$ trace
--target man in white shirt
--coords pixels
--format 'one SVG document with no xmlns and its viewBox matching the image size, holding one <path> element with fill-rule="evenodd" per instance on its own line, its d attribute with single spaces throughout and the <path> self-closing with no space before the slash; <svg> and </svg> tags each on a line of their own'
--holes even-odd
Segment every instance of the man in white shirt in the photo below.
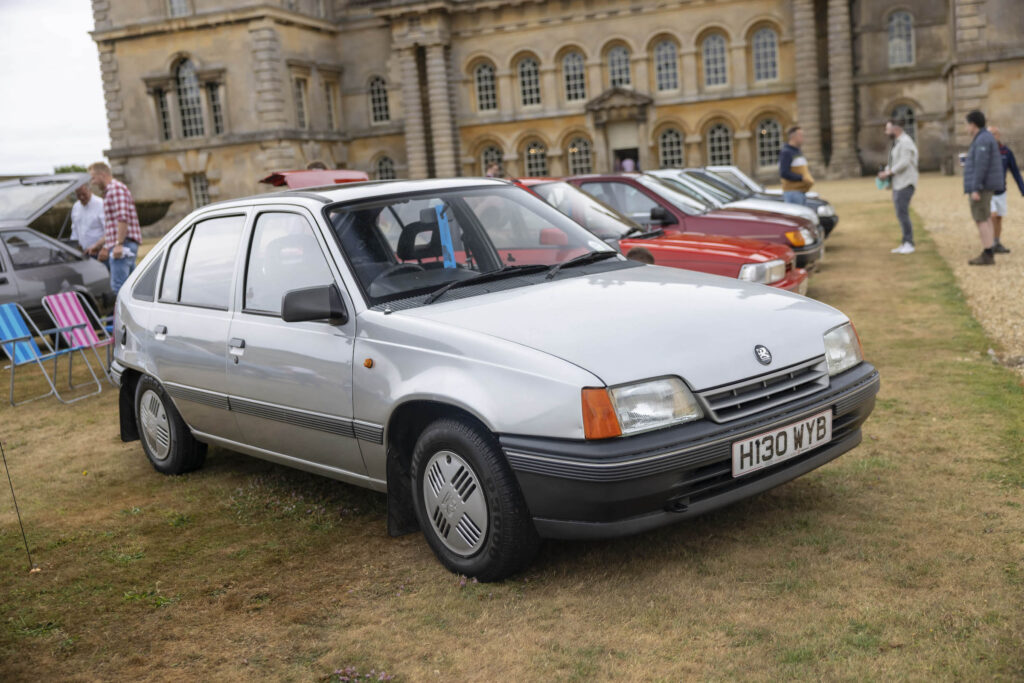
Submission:
<svg viewBox="0 0 1024 683">
<path fill-rule="evenodd" d="M 902 230 L 902 243 L 891 251 L 896 254 L 912 254 L 915 250 L 912 225 L 909 214 L 909 206 L 919 178 L 918 169 L 918 150 L 912 138 L 905 133 L 903 119 L 891 119 L 886 123 L 885 132 L 894 141 L 890 152 L 889 163 L 878 175 L 882 179 L 891 178 L 893 199 L 898 220 Z"/>
<path fill-rule="evenodd" d="M 104 243 L 104 216 L 103 201 L 92 194 L 88 183 L 78 188 L 75 193 L 78 200 L 73 206 L 71 212 L 71 239 L 78 242 L 83 252 L 94 257 L 98 254 Z"/>
</svg>

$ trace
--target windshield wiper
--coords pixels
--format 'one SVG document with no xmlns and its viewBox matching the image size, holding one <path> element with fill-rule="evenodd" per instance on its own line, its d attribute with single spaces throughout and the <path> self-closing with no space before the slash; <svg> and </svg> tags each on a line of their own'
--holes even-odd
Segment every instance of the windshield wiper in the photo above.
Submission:
<svg viewBox="0 0 1024 683">
<path fill-rule="evenodd" d="M 618 256 L 620 252 L 614 251 L 590 251 L 565 261 L 561 262 L 550 267 L 548 273 L 545 277 L 545 280 L 552 280 L 562 268 L 592 263 Z"/>
<path fill-rule="evenodd" d="M 628 229 L 623 235 L 623 237 L 628 237 L 631 235 L 645 232 L 644 228 L 637 226 L 633 226 Z"/>
<path fill-rule="evenodd" d="M 493 271 L 478 274 L 474 277 L 463 280 L 455 280 L 444 285 L 427 296 L 423 301 L 423 305 L 429 305 L 435 301 L 450 290 L 458 287 L 501 279 L 511 276 L 546 270 L 548 266 L 537 264 L 529 264 L 525 265 L 507 265 Z"/>
</svg>

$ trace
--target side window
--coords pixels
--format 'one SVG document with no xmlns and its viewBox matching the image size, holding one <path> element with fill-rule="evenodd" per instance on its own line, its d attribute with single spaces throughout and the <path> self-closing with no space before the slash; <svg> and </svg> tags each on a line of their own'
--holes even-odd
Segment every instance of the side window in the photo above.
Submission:
<svg viewBox="0 0 1024 683">
<path fill-rule="evenodd" d="M 283 296 L 289 291 L 334 283 L 334 279 L 320 246 L 308 221 L 300 214 L 271 212 L 258 215 L 251 241 L 246 271 L 244 309 L 248 312 L 253 312 L 280 315 Z"/>
<path fill-rule="evenodd" d="M 137 280 L 132 290 L 132 299 L 152 302 L 155 298 L 156 290 L 156 285 L 160 269 L 162 258 L 157 258 Z"/>
<path fill-rule="evenodd" d="M 609 204 L 622 213 L 629 215 L 636 215 L 640 214 L 649 215 L 651 209 L 659 205 L 637 189 L 628 184 L 615 182 L 602 182 L 600 183 L 587 183 L 582 186 L 584 190 L 602 201 Z"/>
<path fill-rule="evenodd" d="M 165 259 L 165 269 L 159 299 L 163 302 L 177 302 L 180 294 L 181 278 L 185 256 L 192 233 L 192 229 L 189 229 L 172 244 Z"/>
<path fill-rule="evenodd" d="M 184 265 L 179 301 L 183 304 L 227 310 L 231 299 L 231 283 L 239 241 L 245 221 L 245 216 L 226 216 L 205 220 L 195 225 Z"/>
<path fill-rule="evenodd" d="M 64 263 L 77 260 L 72 253 L 37 234 L 27 231 L 13 231 L 3 234 L 3 240 L 6 245 L 14 270 Z"/>
</svg>

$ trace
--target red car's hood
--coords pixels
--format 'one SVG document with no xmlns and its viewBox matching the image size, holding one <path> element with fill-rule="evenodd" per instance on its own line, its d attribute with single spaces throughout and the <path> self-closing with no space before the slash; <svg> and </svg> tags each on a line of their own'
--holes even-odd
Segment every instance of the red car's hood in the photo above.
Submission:
<svg viewBox="0 0 1024 683">
<path fill-rule="evenodd" d="M 742 238 L 708 235 L 697 233 L 669 233 L 659 237 L 646 239 L 628 238 L 620 240 L 620 247 L 624 254 L 632 247 L 643 247 L 680 253 L 684 252 L 711 257 L 728 258 L 747 263 L 765 262 L 776 259 L 781 259 L 789 263 L 794 257 L 792 250 L 785 246 Z"/>
</svg>

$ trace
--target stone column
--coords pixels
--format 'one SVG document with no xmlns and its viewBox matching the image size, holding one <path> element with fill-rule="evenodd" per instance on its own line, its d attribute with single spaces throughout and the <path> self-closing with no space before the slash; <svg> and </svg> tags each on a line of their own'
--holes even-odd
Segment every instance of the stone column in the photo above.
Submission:
<svg viewBox="0 0 1024 683">
<path fill-rule="evenodd" d="M 450 96 L 448 78 L 448 71 L 444 45 L 434 44 L 427 47 L 426 65 L 428 92 L 430 104 L 431 128 L 433 139 L 435 173 L 437 177 L 453 177 L 457 175 Z"/>
<path fill-rule="evenodd" d="M 682 70 L 681 75 L 683 95 L 688 98 L 697 97 L 699 90 L 699 81 L 697 51 L 692 49 L 683 49 L 681 53 L 682 59 Z"/>
<path fill-rule="evenodd" d="M 404 114 L 404 128 L 409 179 L 427 178 L 427 161 L 421 100 L 415 48 L 411 47 L 402 50 L 400 60 L 402 79 L 401 89 Z"/>
<path fill-rule="evenodd" d="M 499 69 L 495 73 L 498 101 L 499 113 L 503 119 L 508 119 L 514 116 L 515 108 L 515 96 L 514 79 L 512 71 L 505 69 Z"/>
<path fill-rule="evenodd" d="M 648 55 L 644 53 L 632 55 L 631 65 L 632 89 L 637 92 L 646 93 L 652 93 L 656 91 L 656 84 L 652 84 L 651 80 Z"/>
<path fill-rule="evenodd" d="M 748 90 L 747 55 L 747 44 L 742 41 L 737 41 L 730 46 L 731 68 L 731 81 L 734 94 L 739 95 L 745 94 Z"/>
<path fill-rule="evenodd" d="M 734 135 L 734 160 L 737 166 L 742 170 L 752 175 L 754 174 L 756 167 L 753 150 L 753 136 L 750 130 L 737 130 Z"/>
<path fill-rule="evenodd" d="M 824 167 L 824 160 L 822 156 L 817 54 L 814 0 L 793 0 L 793 6 L 795 46 L 795 63 L 797 107 L 797 123 L 803 128 L 805 138 L 802 150 L 810 165 L 812 174 L 818 175 Z"/>
<path fill-rule="evenodd" d="M 541 65 L 539 76 L 540 82 L 542 107 L 547 110 L 554 111 L 560 108 L 559 101 L 557 83 L 557 72 L 555 66 L 547 66 Z"/>
<path fill-rule="evenodd" d="M 832 152 L 828 172 L 829 177 L 850 177 L 860 175 L 860 165 L 856 151 L 852 45 L 852 38 L 848 0 L 828 0 L 828 30 L 829 80 L 831 99 Z"/>
</svg>

